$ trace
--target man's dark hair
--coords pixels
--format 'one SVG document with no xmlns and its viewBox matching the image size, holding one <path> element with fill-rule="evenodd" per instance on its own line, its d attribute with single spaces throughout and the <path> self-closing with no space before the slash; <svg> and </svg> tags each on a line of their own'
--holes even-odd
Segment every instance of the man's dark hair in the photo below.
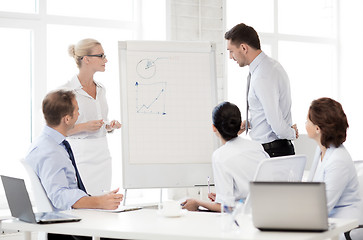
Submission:
<svg viewBox="0 0 363 240">
<path fill-rule="evenodd" d="M 248 26 L 243 23 L 240 23 L 225 33 L 225 38 L 226 40 L 230 40 L 232 44 L 238 46 L 243 43 L 247 44 L 248 45 L 257 50 L 261 49 L 259 37 L 256 31 L 252 27 Z"/>
<path fill-rule="evenodd" d="M 72 91 L 58 90 L 59 91 L 54 91 L 47 94 L 43 101 L 42 108 L 44 116 L 44 117 L 48 126 L 53 126 L 51 127 L 58 126 L 60 123 L 62 118 L 67 115 L 73 116 L 74 107 L 72 102 L 75 97 L 74 93 Z"/>
</svg>

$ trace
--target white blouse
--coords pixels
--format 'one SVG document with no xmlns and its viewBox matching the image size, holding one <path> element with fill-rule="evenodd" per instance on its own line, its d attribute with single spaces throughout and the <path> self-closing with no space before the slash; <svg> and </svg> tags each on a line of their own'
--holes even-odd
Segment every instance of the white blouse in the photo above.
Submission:
<svg viewBox="0 0 363 240">
<path fill-rule="evenodd" d="M 257 167 L 260 161 L 270 157 L 263 149 L 262 145 L 254 141 L 249 140 L 238 137 L 227 142 L 213 153 L 212 160 L 214 177 L 216 192 L 216 198 L 215 203 L 234 204 L 237 200 L 246 198 L 249 192 L 249 182 L 253 180 Z"/>
<path fill-rule="evenodd" d="M 79 112 L 80 114 L 76 123 L 76 124 L 83 123 L 93 120 L 99 120 L 103 119 L 105 123 L 99 130 L 92 132 L 80 132 L 69 137 L 71 138 L 83 139 L 86 138 L 97 138 L 106 136 L 107 131 L 104 126 L 109 123 L 108 120 L 108 106 L 106 98 L 106 91 L 103 85 L 95 81 L 96 87 L 96 100 L 92 97 L 82 89 L 82 86 L 76 74 L 71 80 L 61 87 L 61 89 L 72 90 L 75 92 L 76 97 L 79 107 Z"/>
</svg>

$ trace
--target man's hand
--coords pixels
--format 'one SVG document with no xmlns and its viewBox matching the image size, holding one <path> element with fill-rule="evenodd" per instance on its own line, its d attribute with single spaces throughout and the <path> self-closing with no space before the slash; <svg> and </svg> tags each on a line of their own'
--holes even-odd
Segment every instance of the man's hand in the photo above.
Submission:
<svg viewBox="0 0 363 240">
<path fill-rule="evenodd" d="M 111 192 L 104 195 L 100 196 L 101 209 L 113 210 L 117 209 L 123 199 L 123 194 L 118 194 L 116 193 L 120 190 L 118 189 L 116 189 L 112 191 Z"/>
<path fill-rule="evenodd" d="M 297 127 L 297 125 L 295 124 L 290 127 L 293 128 L 295 130 L 296 134 L 296 139 L 298 139 L 299 135 Z"/>
<path fill-rule="evenodd" d="M 93 209 L 100 209 L 113 210 L 117 209 L 123 199 L 123 194 L 118 194 L 119 189 L 115 189 L 109 193 L 99 196 L 85 196 L 81 198 L 76 202 L 74 203 L 72 207 L 74 208 Z"/>
<path fill-rule="evenodd" d="M 246 125 L 246 120 L 244 120 L 241 124 L 240 130 L 238 131 L 238 135 L 242 134 L 246 129 L 245 127 Z"/>
</svg>

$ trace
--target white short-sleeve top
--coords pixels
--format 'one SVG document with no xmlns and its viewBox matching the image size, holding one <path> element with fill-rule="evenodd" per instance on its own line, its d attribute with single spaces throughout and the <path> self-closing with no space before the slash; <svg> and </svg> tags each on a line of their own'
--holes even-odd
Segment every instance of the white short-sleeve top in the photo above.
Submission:
<svg viewBox="0 0 363 240">
<path fill-rule="evenodd" d="M 261 144 L 257 142 L 245 139 L 241 137 L 236 137 L 219 148 L 214 152 L 212 157 L 213 169 L 216 192 L 216 203 L 233 204 L 240 199 L 245 199 L 249 191 L 249 182 L 253 180 L 257 167 L 261 160 L 269 158 L 268 154 L 264 150 Z"/>
</svg>

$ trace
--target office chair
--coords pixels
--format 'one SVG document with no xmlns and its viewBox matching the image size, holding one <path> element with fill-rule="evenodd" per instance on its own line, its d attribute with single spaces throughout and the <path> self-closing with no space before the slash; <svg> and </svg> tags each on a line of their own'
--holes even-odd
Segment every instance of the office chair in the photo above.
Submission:
<svg viewBox="0 0 363 240">
<path fill-rule="evenodd" d="M 260 162 L 258 166 L 254 177 L 254 181 L 279 181 L 296 182 L 300 182 L 303 176 L 306 162 L 306 155 L 292 155 L 288 156 L 269 158 L 265 159 Z M 250 196 L 248 195 L 245 202 L 244 210 L 244 214 L 250 214 L 250 199 L 249 201 Z"/>
<path fill-rule="evenodd" d="M 36 208 L 37 208 L 37 212 L 50 212 L 54 210 L 52 205 L 48 197 L 47 196 L 45 191 L 38 177 L 32 168 L 26 163 L 24 159 L 20 160 L 27 172 L 31 183 L 33 194 L 35 198 Z M 49 235 L 45 232 L 38 232 L 38 240 L 46 240 L 48 239 L 47 235 Z"/>
<path fill-rule="evenodd" d="M 316 141 L 312 139 L 306 134 L 299 134 L 299 138 L 294 140 L 295 154 L 298 155 L 302 154 L 306 155 L 306 156 L 307 162 L 306 160 L 305 170 L 310 170 L 314 157 L 317 145 Z"/>
<path fill-rule="evenodd" d="M 359 222 L 360 225 L 356 228 L 344 233 L 346 239 L 349 240 L 354 240 L 363 239 L 363 205 L 362 205 L 360 217 Z M 363 160 L 356 160 L 358 161 L 354 161 L 354 164 L 357 172 L 359 184 L 360 186 L 360 196 L 363 201 Z"/>
<path fill-rule="evenodd" d="M 23 160 L 21 160 L 21 161 L 27 172 L 30 180 L 31 182 L 33 194 L 35 198 L 36 207 L 38 212 L 48 212 L 53 211 L 53 207 L 48 197 L 47 196 L 45 191 L 38 177 L 32 168 Z"/>
</svg>

